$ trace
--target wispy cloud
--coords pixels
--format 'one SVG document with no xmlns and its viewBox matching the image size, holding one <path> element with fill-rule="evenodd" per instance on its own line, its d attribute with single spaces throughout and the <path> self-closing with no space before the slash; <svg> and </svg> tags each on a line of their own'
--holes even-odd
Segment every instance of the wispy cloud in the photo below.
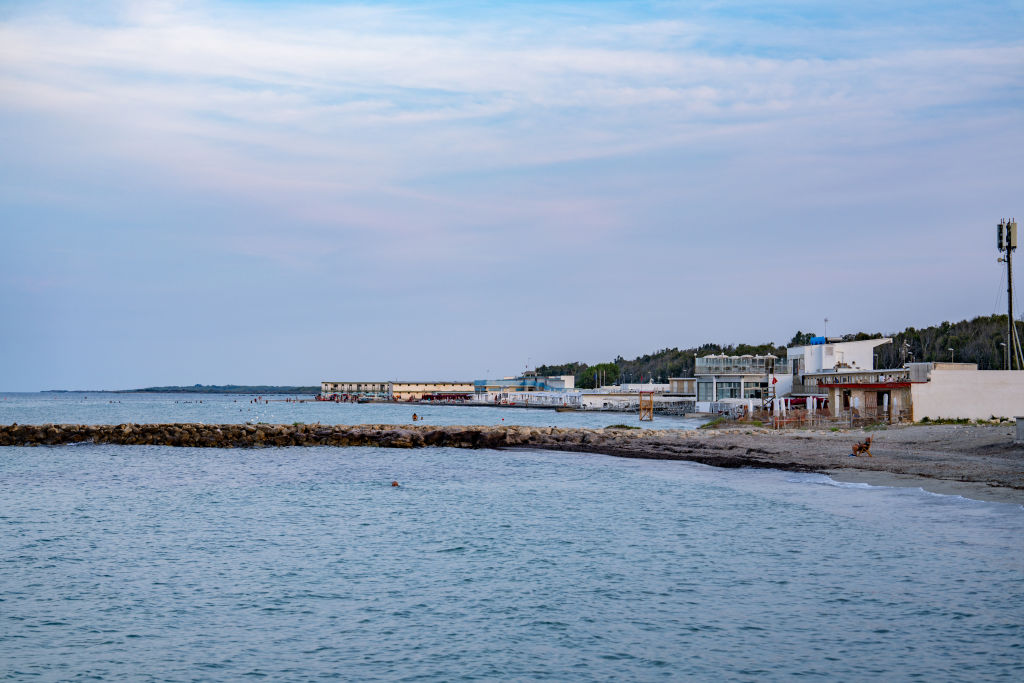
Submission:
<svg viewBox="0 0 1024 683">
<path fill-rule="evenodd" d="M 1024 144 L 1024 44 L 1019 3 L 965 3 L 943 0 L 841 5 L 795 0 L 768 3 L 739 0 L 713 3 L 414 3 L 378 5 L 219 2 L 25 3 L 0 7 L 0 211 L 26 257 L 0 252 L 0 282 L 26 295 L 58 291 L 69 276 L 45 272 L 53 244 L 71 243 L 63 266 L 97 278 L 90 264 L 117 264 L 110 247 L 145 252 L 146 280 L 156 286 L 160 269 L 193 262 L 195 288 L 215 288 L 222 263 L 236 281 L 264 281 L 262 268 L 301 282 L 313 276 L 324 293 L 352 285 L 384 297 L 431 287 L 458 289 L 467 309 L 491 312 L 497 300 L 558 313 L 551 286 L 577 308 L 627 307 L 633 321 L 666 320 L 664 304 L 645 305 L 646 290 L 628 264 L 666 292 L 677 282 L 742 296 L 764 287 L 765 261 L 798 264 L 799 272 L 822 278 L 875 261 L 879 246 L 942 265 L 960 256 L 938 246 L 977 214 L 1017 197 L 1024 178 L 1014 151 Z M 862 302 L 892 295 L 877 272 L 857 291 L 823 293 L 790 315 L 826 305 L 868 310 Z M 280 300 L 309 301 L 309 290 L 282 287 Z M 529 290 L 521 274 L 535 264 L 543 284 Z M 505 273 L 517 274 L 515 296 L 501 291 Z M 779 310 L 750 314 L 787 327 Z M 691 301 L 696 313 L 712 316 L 717 305 Z M 936 275 L 936 300 L 952 284 Z M 591 284 L 607 300 L 592 304 Z M 359 301 L 360 315 L 381 305 Z M 176 291 L 169 279 L 158 295 Z M 979 280 L 978 265 L 963 280 Z"/>
<path fill-rule="evenodd" d="M 11 18 L 0 27 L 0 101 L 5 108 L 49 114 L 98 136 L 112 154 L 135 158 L 202 182 L 264 194 L 274 187 L 285 195 L 300 187 L 313 193 L 362 190 L 443 172 L 562 162 L 685 145 L 696 137 L 744 133 L 749 125 L 788 127 L 816 120 L 906 118 L 939 108 L 981 103 L 1021 84 L 1024 47 L 1017 45 L 891 49 L 861 57 L 836 60 L 708 54 L 691 47 L 699 29 L 685 22 L 637 21 L 588 31 L 563 27 L 563 35 L 518 30 L 492 22 L 460 24 L 393 10 L 301 10 L 277 26 L 258 10 L 238 8 L 225 17 L 191 4 L 158 3 L 125 13 L 116 24 L 93 25 L 48 15 Z"/>
</svg>

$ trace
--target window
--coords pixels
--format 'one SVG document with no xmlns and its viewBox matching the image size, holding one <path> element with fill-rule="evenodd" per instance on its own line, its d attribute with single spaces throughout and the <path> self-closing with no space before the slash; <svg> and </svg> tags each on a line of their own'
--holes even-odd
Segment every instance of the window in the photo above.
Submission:
<svg viewBox="0 0 1024 683">
<path fill-rule="evenodd" d="M 717 398 L 718 400 L 730 398 L 740 398 L 741 382 L 734 382 L 717 382 Z"/>
<path fill-rule="evenodd" d="M 712 393 L 712 382 L 697 382 L 697 401 L 710 401 L 714 400 Z"/>
</svg>

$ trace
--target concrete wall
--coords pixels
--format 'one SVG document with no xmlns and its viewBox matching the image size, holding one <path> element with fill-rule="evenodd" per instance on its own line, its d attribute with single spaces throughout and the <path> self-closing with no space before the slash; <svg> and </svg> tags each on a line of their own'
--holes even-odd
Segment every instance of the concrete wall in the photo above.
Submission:
<svg viewBox="0 0 1024 683">
<path fill-rule="evenodd" d="M 1001 417 L 1012 417 L 1024 414 L 1024 371 L 998 371 L 944 370 L 937 364 L 928 383 L 912 385 L 913 419 L 919 421 L 926 417 L 931 419 L 948 418 L 988 419 L 992 416 Z"/>
</svg>

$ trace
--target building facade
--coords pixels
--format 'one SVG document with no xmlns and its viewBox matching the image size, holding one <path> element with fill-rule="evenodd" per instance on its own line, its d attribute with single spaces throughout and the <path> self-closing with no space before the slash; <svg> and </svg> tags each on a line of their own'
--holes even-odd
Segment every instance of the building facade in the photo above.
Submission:
<svg viewBox="0 0 1024 683">
<path fill-rule="evenodd" d="M 515 377 L 506 377 L 499 379 L 483 379 L 474 381 L 472 390 L 478 393 L 498 393 L 521 392 L 554 391 L 572 391 L 575 387 L 575 375 L 549 376 L 539 376 L 531 372 Z"/>
<path fill-rule="evenodd" d="M 424 395 L 433 394 L 442 394 L 451 395 L 464 394 L 468 397 L 474 390 L 473 382 L 465 381 L 438 381 L 434 382 L 391 382 L 391 400 L 400 401 L 414 401 L 422 399 Z"/>
<path fill-rule="evenodd" d="M 817 337 L 808 345 L 787 348 L 787 357 L 793 377 L 792 393 L 796 395 L 815 395 L 814 382 L 809 383 L 804 381 L 804 376 L 833 371 L 871 371 L 876 367 L 875 358 L 875 349 L 879 346 L 891 343 L 892 338 L 884 338 L 847 342 L 821 337 Z"/>
<path fill-rule="evenodd" d="M 426 394 L 470 395 L 474 390 L 473 383 L 466 381 L 404 382 L 363 382 L 325 381 L 321 384 L 321 395 L 326 398 L 332 395 L 342 395 L 401 401 L 419 400 Z"/>
<path fill-rule="evenodd" d="M 790 393 L 792 386 L 792 377 L 788 361 L 772 355 L 751 355 L 731 356 L 713 355 L 695 358 L 696 398 L 697 402 L 742 401 L 750 399 L 762 400 L 772 395 L 782 396 Z"/>
<path fill-rule="evenodd" d="M 321 383 L 321 395 L 326 397 L 334 394 L 356 396 L 363 396 L 379 398 L 388 398 L 390 395 L 390 382 L 359 382 L 337 381 L 325 381 Z"/>
</svg>

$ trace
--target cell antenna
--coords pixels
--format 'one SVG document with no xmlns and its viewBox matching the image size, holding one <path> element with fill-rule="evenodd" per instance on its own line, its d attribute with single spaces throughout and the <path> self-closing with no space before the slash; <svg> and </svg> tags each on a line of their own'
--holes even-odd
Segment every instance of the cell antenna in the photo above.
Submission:
<svg viewBox="0 0 1024 683">
<path fill-rule="evenodd" d="M 998 258 L 997 263 L 1005 263 L 1007 268 L 1008 323 L 1007 336 L 1007 344 L 1005 354 L 1005 370 L 1024 369 L 1024 355 L 1021 350 L 1021 345 L 1014 321 L 1013 314 L 1012 254 L 1017 246 L 1017 224 L 1014 218 L 1009 220 L 1001 219 L 997 226 L 997 249 L 1006 255 Z"/>
</svg>

